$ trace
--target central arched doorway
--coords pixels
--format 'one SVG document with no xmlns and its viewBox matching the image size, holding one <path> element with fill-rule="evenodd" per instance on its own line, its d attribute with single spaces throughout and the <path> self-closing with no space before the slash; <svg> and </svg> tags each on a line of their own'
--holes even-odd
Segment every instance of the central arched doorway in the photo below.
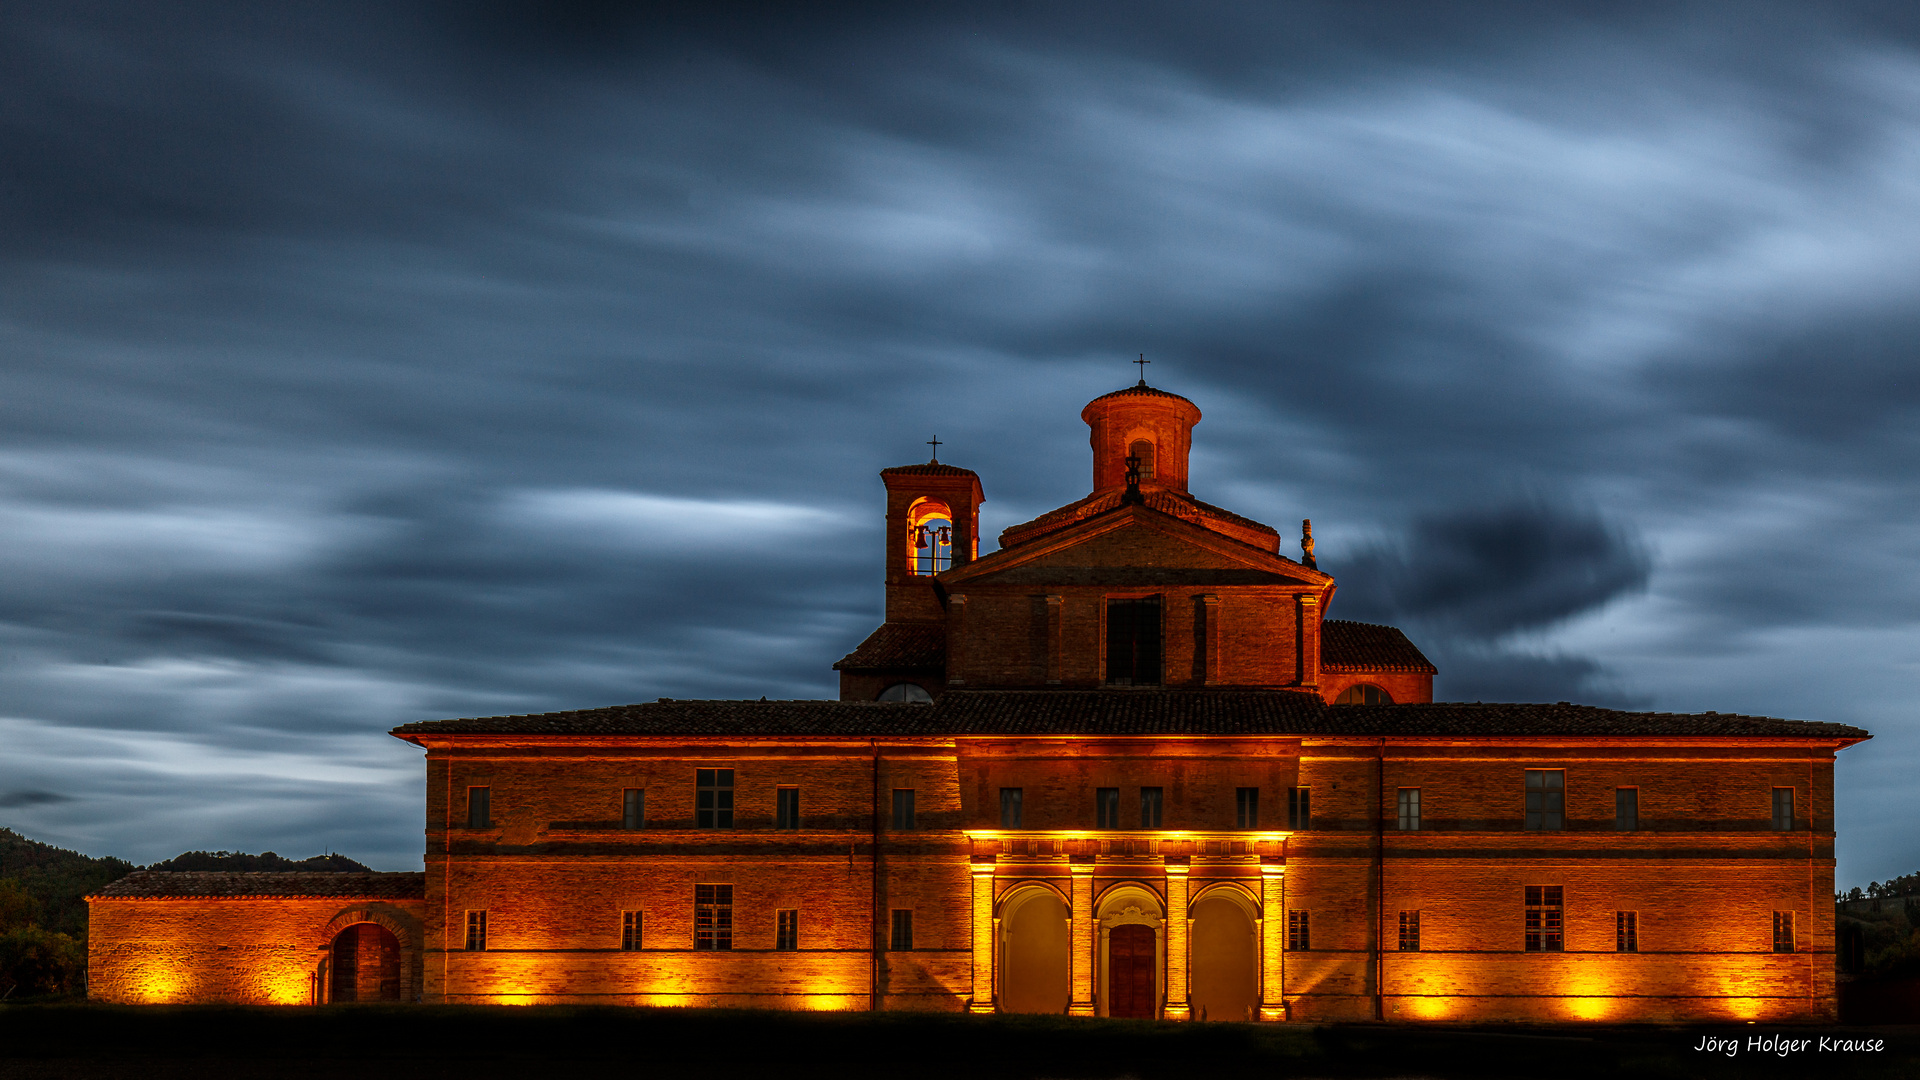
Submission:
<svg viewBox="0 0 1920 1080">
<path fill-rule="evenodd" d="M 1195 1019 L 1224 1020 L 1255 1020 L 1259 1001 L 1259 950 L 1253 903 L 1243 892 L 1228 885 L 1207 892 L 1191 907 L 1191 992 L 1192 1014 Z"/>
<path fill-rule="evenodd" d="M 1070 1000 L 1070 943 L 1068 907 L 1056 891 L 1043 886 L 1031 885 L 1015 889 L 1003 903 L 1001 923 L 1004 937 L 1000 1008 L 1004 1012 L 1065 1014 Z"/>
<path fill-rule="evenodd" d="M 1100 1014 L 1112 1017 L 1155 1019 L 1161 1015 L 1164 960 L 1164 909 L 1160 896 L 1144 884 L 1129 882 L 1113 886 L 1101 898 L 1096 908 L 1100 934 L 1099 969 Z"/>
<path fill-rule="evenodd" d="M 399 940 L 386 927 L 370 922 L 350 925 L 335 936 L 331 947 L 329 1000 L 336 1003 L 401 1001 L 401 961 Z"/>
</svg>

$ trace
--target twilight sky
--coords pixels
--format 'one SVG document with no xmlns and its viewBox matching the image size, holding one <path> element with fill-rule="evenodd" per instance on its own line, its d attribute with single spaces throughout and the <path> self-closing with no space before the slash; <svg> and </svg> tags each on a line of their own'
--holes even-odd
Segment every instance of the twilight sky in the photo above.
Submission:
<svg viewBox="0 0 1920 1080">
<path fill-rule="evenodd" d="M 830 666 L 880 619 L 881 467 L 926 459 L 925 439 L 984 477 L 986 536 L 1088 492 L 1082 403 L 1132 381 L 1142 351 L 1153 383 L 1198 403 L 1193 493 L 1293 534 L 1308 516 L 1340 590 L 1330 615 L 1400 624 L 1440 667 L 1441 700 L 1550 700 L 1845 721 L 1877 735 L 1841 756 L 1841 886 L 1920 869 L 1920 719 L 1920 469 L 1920 18 L 1909 4 L 1078 4 L 838 5 L 835 14 L 710 3 L 631 16 L 618 4 L 0 4 L 0 824 L 59 845 L 146 862 L 193 848 L 346 853 L 385 870 L 420 865 L 421 753 L 384 733 L 408 721 L 703 696 L 833 697 Z"/>
</svg>

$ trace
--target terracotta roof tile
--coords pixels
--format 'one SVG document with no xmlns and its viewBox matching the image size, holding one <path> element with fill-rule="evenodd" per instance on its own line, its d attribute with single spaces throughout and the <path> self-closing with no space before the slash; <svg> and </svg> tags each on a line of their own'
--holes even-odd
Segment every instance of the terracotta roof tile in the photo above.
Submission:
<svg viewBox="0 0 1920 1080">
<path fill-rule="evenodd" d="M 1399 629 L 1389 626 L 1339 620 L 1324 620 L 1321 625 L 1321 666 L 1324 671 L 1373 671 L 1390 670 L 1435 673 L 1437 669 Z"/>
<path fill-rule="evenodd" d="M 1143 491 L 1143 501 L 1148 508 L 1195 523 L 1271 552 L 1278 550 L 1279 533 L 1272 527 L 1203 502 L 1183 493 L 1159 489 Z M 1003 549 L 1020 545 L 1076 523 L 1121 507 L 1123 491 L 1116 490 L 1095 494 L 1026 522 L 1009 527 L 1001 532 L 999 542 Z"/>
<path fill-rule="evenodd" d="M 946 655 L 945 628 L 942 624 L 889 622 L 880 626 L 855 649 L 833 665 L 833 670 L 944 670 Z"/>
<path fill-rule="evenodd" d="M 885 468 L 881 471 L 881 475 L 933 475 L 956 476 L 978 476 L 974 471 L 936 461 L 925 463 Z"/>
<path fill-rule="evenodd" d="M 1176 394 L 1146 385 L 1142 382 L 1138 384 L 1102 395 L 1092 400 L 1099 401 L 1118 397 L 1139 396 L 1153 396 L 1173 398 L 1193 404 L 1190 400 L 1181 395 Z"/>
<path fill-rule="evenodd" d="M 418 872 L 260 872 L 160 871 L 139 870 L 111 883 L 92 895 L 102 899 L 209 898 L 257 897 L 363 899 L 417 899 L 425 896 L 425 873 Z"/>
</svg>

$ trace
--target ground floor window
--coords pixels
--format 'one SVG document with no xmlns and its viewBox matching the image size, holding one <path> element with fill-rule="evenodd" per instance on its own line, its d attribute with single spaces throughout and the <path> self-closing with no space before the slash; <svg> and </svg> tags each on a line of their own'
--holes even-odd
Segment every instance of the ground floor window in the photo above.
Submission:
<svg viewBox="0 0 1920 1080">
<path fill-rule="evenodd" d="M 1306 910 L 1288 910 L 1288 926 L 1287 949 L 1291 951 L 1305 951 L 1311 949 L 1310 936 L 1310 913 Z"/>
<path fill-rule="evenodd" d="M 896 909 L 891 912 L 891 930 L 889 948 L 895 951 L 908 951 L 913 949 L 913 911 L 905 909 Z"/>
<path fill-rule="evenodd" d="M 733 897 L 731 884 L 699 884 L 696 888 L 694 948 L 698 950 L 730 950 L 732 946 L 732 913 Z"/>
<path fill-rule="evenodd" d="M 1420 951 L 1420 912 L 1416 910 L 1399 912 L 1399 951 Z"/>
<path fill-rule="evenodd" d="M 622 928 L 621 949 L 625 951 L 634 951 L 642 948 L 642 912 L 629 910 L 622 912 Z"/>
<path fill-rule="evenodd" d="M 797 950 L 797 910 L 778 910 L 776 918 L 776 950 Z"/>
<path fill-rule="evenodd" d="M 1564 910 L 1562 886 L 1525 886 L 1525 950 L 1529 952 L 1552 951 L 1564 951 Z"/>
<path fill-rule="evenodd" d="M 1773 952 L 1790 953 L 1795 951 L 1794 918 L 1792 911 L 1773 912 Z"/>
<path fill-rule="evenodd" d="M 1616 912 L 1616 951 L 1621 952 L 1637 952 L 1637 912 L 1631 911 Z"/>
<path fill-rule="evenodd" d="M 466 912 L 466 926 L 465 949 L 477 951 L 487 949 L 487 912 L 483 910 L 471 910 Z"/>
</svg>

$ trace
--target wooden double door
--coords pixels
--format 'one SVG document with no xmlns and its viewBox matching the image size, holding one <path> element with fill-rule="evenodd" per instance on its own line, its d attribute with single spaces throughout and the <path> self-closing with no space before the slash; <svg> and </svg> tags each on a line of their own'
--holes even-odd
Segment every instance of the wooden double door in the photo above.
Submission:
<svg viewBox="0 0 1920 1080">
<path fill-rule="evenodd" d="M 1139 924 L 1124 924 L 1112 927 L 1108 934 L 1107 983 L 1107 1013 L 1110 1017 L 1151 1019 L 1158 1017 L 1156 935 L 1152 927 Z"/>
</svg>

